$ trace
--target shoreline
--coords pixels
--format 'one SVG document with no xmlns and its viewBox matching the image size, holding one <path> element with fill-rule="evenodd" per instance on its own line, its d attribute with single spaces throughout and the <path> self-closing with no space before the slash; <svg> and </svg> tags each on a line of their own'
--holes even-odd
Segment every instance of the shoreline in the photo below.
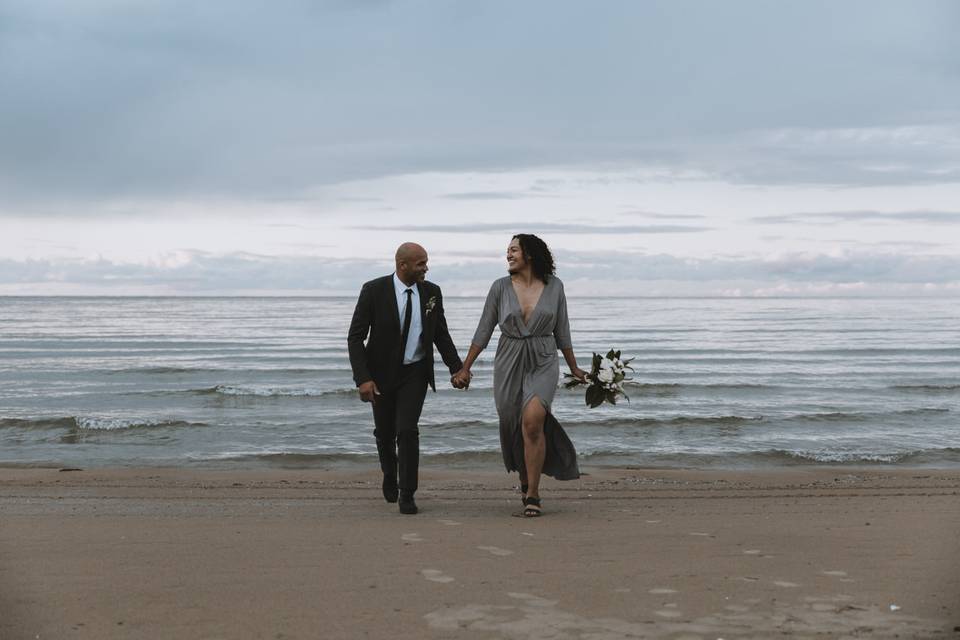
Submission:
<svg viewBox="0 0 960 640">
<path fill-rule="evenodd" d="M 951 637 L 960 620 L 960 469 L 855 469 L 845 466 L 744 471 L 587 468 L 583 479 L 565 482 L 545 479 L 542 493 L 546 515 L 536 520 L 510 517 L 520 507 L 514 473 L 422 467 L 417 516 L 403 516 L 381 498 L 378 470 L 205 470 L 148 467 L 64 472 L 53 469 L 0 469 L 0 608 L 0 638 L 195 637 L 316 638 L 386 637 L 407 638 L 692 638 L 796 636 Z"/>
<path fill-rule="evenodd" d="M 184 463 L 135 464 L 127 465 L 103 464 L 78 466 L 70 462 L 0 462 L 0 473 L 9 470 L 49 470 L 135 472 L 145 470 L 181 470 L 188 473 L 221 472 L 309 472 L 345 474 L 379 471 L 379 464 L 375 455 L 359 454 L 355 457 L 344 453 L 344 459 L 317 461 L 312 460 L 284 462 L 249 458 Z M 801 472 L 888 472 L 939 471 L 960 473 L 960 462 L 881 462 L 877 461 L 825 462 L 802 459 L 792 462 L 780 462 L 732 464 L 704 461 L 687 464 L 659 464 L 584 462 L 581 456 L 581 473 L 589 476 L 592 470 L 599 472 L 649 472 L 762 473 L 769 474 Z M 421 456 L 419 469 L 434 472 L 499 473 L 503 475 L 514 475 L 503 470 L 501 455 L 498 451 L 483 455 L 490 459 L 475 460 L 452 460 L 443 455 L 433 459 L 429 456 Z M 277 458 L 288 454 L 270 454 Z M 294 459 L 303 454 L 289 454 Z"/>
</svg>

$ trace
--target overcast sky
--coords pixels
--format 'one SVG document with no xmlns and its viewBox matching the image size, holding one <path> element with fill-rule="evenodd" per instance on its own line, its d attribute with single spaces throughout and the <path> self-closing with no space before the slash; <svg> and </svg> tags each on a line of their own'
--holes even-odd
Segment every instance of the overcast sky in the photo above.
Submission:
<svg viewBox="0 0 960 640">
<path fill-rule="evenodd" d="M 354 294 L 365 279 L 389 272 L 396 245 L 412 239 L 430 252 L 431 276 L 450 295 L 481 295 L 504 270 L 504 250 L 514 232 L 538 233 L 555 249 L 559 274 L 573 295 L 960 295 L 960 2 L 911 0 L 576 2 L 241 1 L 1 0 L 0 5 L 0 294 Z"/>
</svg>

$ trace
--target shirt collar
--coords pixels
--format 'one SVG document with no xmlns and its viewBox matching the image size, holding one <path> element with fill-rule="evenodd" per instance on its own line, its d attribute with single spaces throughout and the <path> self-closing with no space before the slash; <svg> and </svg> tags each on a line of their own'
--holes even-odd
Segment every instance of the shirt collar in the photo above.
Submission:
<svg viewBox="0 0 960 640">
<path fill-rule="evenodd" d="M 406 289 L 412 289 L 414 295 L 418 295 L 418 289 L 416 284 L 409 286 L 409 287 L 400 280 L 395 271 L 393 277 L 393 281 L 395 289 L 396 294 L 399 299 Z"/>
</svg>

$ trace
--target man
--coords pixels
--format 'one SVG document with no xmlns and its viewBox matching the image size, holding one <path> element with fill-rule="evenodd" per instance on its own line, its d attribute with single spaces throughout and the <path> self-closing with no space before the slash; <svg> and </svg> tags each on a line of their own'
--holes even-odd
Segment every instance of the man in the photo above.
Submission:
<svg viewBox="0 0 960 640">
<path fill-rule="evenodd" d="M 362 400 L 372 404 L 377 446 L 383 477 L 383 495 L 388 503 L 399 502 L 399 513 L 416 514 L 417 508 L 414 497 L 417 486 L 419 451 L 418 423 L 428 384 L 435 392 L 433 344 L 452 375 L 460 371 L 462 362 L 450 336 L 445 319 L 440 288 L 426 279 L 428 256 L 424 248 L 414 243 L 403 243 L 396 252 L 396 270 L 394 274 L 375 279 L 363 285 L 352 319 L 348 335 L 348 347 L 353 376 Z M 468 383 L 458 382 L 453 386 L 464 389 Z"/>
</svg>

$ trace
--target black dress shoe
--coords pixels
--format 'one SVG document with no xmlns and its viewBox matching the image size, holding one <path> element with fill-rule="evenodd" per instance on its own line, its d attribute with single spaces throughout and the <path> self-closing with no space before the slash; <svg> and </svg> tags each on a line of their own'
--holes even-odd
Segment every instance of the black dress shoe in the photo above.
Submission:
<svg viewBox="0 0 960 640">
<path fill-rule="evenodd" d="M 399 498 L 399 510 L 401 514 L 416 514 L 418 510 L 412 493 L 404 492 Z"/>
<path fill-rule="evenodd" d="M 399 490 L 396 480 L 385 476 L 383 480 L 382 487 L 383 495 L 387 503 L 396 503 L 398 500 Z"/>
</svg>

